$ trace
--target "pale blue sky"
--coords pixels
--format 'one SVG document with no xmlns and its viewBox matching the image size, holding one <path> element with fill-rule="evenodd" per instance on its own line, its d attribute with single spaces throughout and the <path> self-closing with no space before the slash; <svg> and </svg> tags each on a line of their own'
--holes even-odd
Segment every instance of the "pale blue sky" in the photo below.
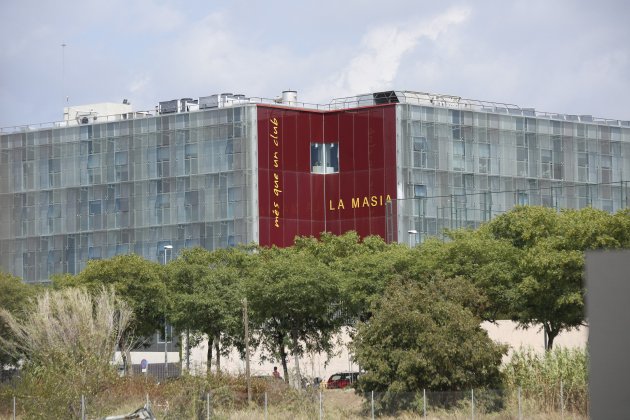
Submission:
<svg viewBox="0 0 630 420">
<path fill-rule="evenodd" d="M 559 0 L 496 1 L 355 0 L 343 1 L 224 1 L 118 0 L 98 1 L 4 0 L 0 2 L 0 127 L 61 120 L 65 95 L 70 105 L 129 100 L 137 111 L 151 109 L 161 100 L 229 92 L 261 97 L 276 97 L 285 89 L 297 89 L 300 102 L 327 103 L 333 98 L 386 89 L 408 90 L 456 95 L 466 98 L 510 103 L 543 111 L 596 116 L 630 120 L 630 2 L 619 0 L 579 1 Z M 68 44 L 63 55 L 61 42 Z"/>
</svg>

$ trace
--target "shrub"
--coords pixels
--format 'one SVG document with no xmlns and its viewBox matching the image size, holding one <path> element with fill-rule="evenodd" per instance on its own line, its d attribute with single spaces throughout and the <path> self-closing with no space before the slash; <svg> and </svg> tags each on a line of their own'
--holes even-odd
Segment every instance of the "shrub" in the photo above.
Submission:
<svg viewBox="0 0 630 420">
<path fill-rule="evenodd" d="M 89 399 L 102 391 L 115 379 L 116 373 L 111 363 L 121 333 L 127 326 L 133 314 L 126 304 L 118 299 L 113 291 L 103 290 L 94 298 L 82 289 L 66 289 L 59 291 L 47 291 L 36 299 L 33 311 L 28 318 L 18 319 L 3 309 L 0 314 L 13 333 L 12 340 L 3 340 L 0 344 L 8 351 L 22 359 L 23 363 L 21 379 L 17 382 L 15 392 L 24 412 L 28 418 L 65 418 L 79 416 L 82 395 Z"/>
</svg>

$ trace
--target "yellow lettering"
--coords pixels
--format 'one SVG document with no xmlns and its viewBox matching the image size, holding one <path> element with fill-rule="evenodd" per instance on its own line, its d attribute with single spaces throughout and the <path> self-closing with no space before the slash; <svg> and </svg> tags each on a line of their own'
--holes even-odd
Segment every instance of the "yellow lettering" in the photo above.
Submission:
<svg viewBox="0 0 630 420">
<path fill-rule="evenodd" d="M 277 126 L 278 125 L 278 121 L 276 117 L 272 118 L 271 117 L 270 121 L 273 125 Z"/>
<path fill-rule="evenodd" d="M 368 207 L 370 206 L 369 201 L 367 195 L 363 200 L 362 207 L 368 206 Z"/>
<path fill-rule="evenodd" d="M 338 204 L 337 209 L 345 209 L 344 203 L 342 199 L 340 197 Z"/>
<path fill-rule="evenodd" d="M 376 196 L 371 196 L 371 206 L 376 206 L 378 202 Z"/>
<path fill-rule="evenodd" d="M 274 225 L 276 228 L 279 228 L 279 222 L 277 218 L 276 219 Z"/>
<path fill-rule="evenodd" d="M 278 180 L 279 179 L 279 175 L 277 173 L 273 173 L 274 180 Z"/>
<path fill-rule="evenodd" d="M 359 208 L 360 206 L 360 198 L 358 197 L 350 199 L 352 200 L 352 208 Z"/>
<path fill-rule="evenodd" d="M 393 201 L 392 200 L 390 195 L 388 194 L 386 197 L 386 201 L 389 202 Z"/>
<path fill-rule="evenodd" d="M 380 204 L 378 205 L 382 206 L 383 204 L 383 196 L 381 195 L 379 196 L 379 200 Z"/>
<path fill-rule="evenodd" d="M 278 128 L 279 127 L 275 126 L 273 128 L 273 134 L 276 135 L 278 134 Z M 275 138 L 277 138 L 276 136 Z"/>
<path fill-rule="evenodd" d="M 329 209 L 330 211 L 334 211 L 335 210 L 332 205 L 332 200 L 329 200 Z"/>
<path fill-rule="evenodd" d="M 273 143 L 275 146 L 279 146 L 279 143 L 277 139 L 275 139 L 274 138 Z"/>
<path fill-rule="evenodd" d="M 273 165 L 276 169 L 277 168 L 279 163 L 278 153 L 276 150 L 273 155 Z"/>
<path fill-rule="evenodd" d="M 278 203 L 274 201 L 273 205 L 274 203 L 274 208 L 278 208 L 280 207 L 279 203 Z"/>
</svg>

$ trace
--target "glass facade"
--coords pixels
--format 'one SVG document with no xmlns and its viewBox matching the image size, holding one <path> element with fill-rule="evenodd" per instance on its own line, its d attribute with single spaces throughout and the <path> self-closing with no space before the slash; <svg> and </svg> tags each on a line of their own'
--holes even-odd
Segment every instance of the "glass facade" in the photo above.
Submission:
<svg viewBox="0 0 630 420">
<path fill-rule="evenodd" d="M 511 112 L 453 109 L 445 107 L 399 104 L 397 117 L 399 150 L 398 167 L 399 193 L 397 204 L 399 238 L 404 242 L 408 231 L 417 231 L 422 241 L 429 235 L 439 235 L 444 228 L 475 227 L 481 223 L 518 205 L 541 205 L 558 209 L 592 207 L 612 212 L 630 206 L 630 123 L 617 121 L 599 122 L 582 122 L 580 118 L 561 115 L 542 117 L 526 111 Z"/>
<path fill-rule="evenodd" d="M 253 165 L 257 138 L 255 127 L 255 105 L 251 105 L 96 124 L 3 134 L 0 138 L 0 266 L 28 282 L 46 281 L 55 273 L 79 273 L 90 259 L 108 258 L 118 254 L 135 253 L 151 260 L 163 261 L 164 245 L 171 244 L 175 255 L 185 247 L 200 246 L 211 249 L 257 240 L 257 191 L 253 190 L 256 177 Z"/>
<path fill-rule="evenodd" d="M 441 235 L 444 228 L 474 227 L 518 205 L 541 205 L 557 209 L 593 207 L 613 212 L 630 206 L 630 122 L 540 113 L 518 108 L 498 108 L 479 101 L 460 102 L 458 98 L 406 92 L 389 92 L 389 108 L 381 106 L 379 94 L 365 96 L 367 104 L 356 100 L 333 101 L 330 110 L 346 109 L 350 112 L 324 112 L 297 107 L 265 108 L 252 102 L 225 107 L 107 122 L 0 134 L 0 268 L 31 282 L 47 281 L 54 273 L 79 273 L 88 261 L 132 252 L 154 261 L 164 261 L 164 245 L 173 245 L 173 258 L 184 248 L 198 246 L 211 250 L 261 240 L 261 208 L 269 210 L 272 190 L 259 196 L 259 191 L 274 185 L 268 180 L 259 185 L 259 177 L 274 175 L 282 187 L 283 243 L 290 243 L 297 232 L 297 214 L 308 232 L 326 229 L 334 222 L 340 231 L 386 232 L 386 239 L 417 243 L 432 235 Z M 260 148 L 278 137 L 271 129 L 280 123 L 278 149 Z M 322 192 L 321 196 L 297 195 L 306 187 Z M 261 120 L 273 125 L 261 131 Z M 384 200 L 392 194 L 394 206 Z"/>
</svg>

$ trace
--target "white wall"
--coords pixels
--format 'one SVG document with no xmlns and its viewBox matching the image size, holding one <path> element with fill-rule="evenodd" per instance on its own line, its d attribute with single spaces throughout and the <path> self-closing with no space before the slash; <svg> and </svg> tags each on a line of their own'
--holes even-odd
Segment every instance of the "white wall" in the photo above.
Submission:
<svg viewBox="0 0 630 420">
<path fill-rule="evenodd" d="M 300 359 L 300 369 L 303 375 L 310 377 L 319 377 L 325 379 L 336 372 L 347 371 L 359 371 L 359 366 L 352 362 L 346 344 L 351 341 L 347 329 L 338 337 L 343 344 L 336 347 L 335 352 L 329 357 L 325 354 L 314 354 Z M 544 339 L 542 329 L 532 328 L 525 330 L 517 328 L 517 324 L 511 321 L 499 321 L 495 323 L 484 322 L 482 326 L 488 333 L 489 337 L 498 342 L 508 344 L 510 348 L 510 352 L 503 361 L 508 360 L 512 351 L 521 347 L 529 347 L 538 352 L 544 352 Z M 585 326 L 581 328 L 560 334 L 554 341 L 554 347 L 582 348 L 586 347 L 588 336 L 588 330 Z M 250 356 L 250 370 L 252 375 L 271 375 L 273 366 L 277 366 L 283 376 L 281 362 L 275 362 L 263 361 L 260 352 L 253 352 Z M 221 371 L 237 374 L 245 372 L 245 361 L 240 359 L 238 352 L 234 351 L 227 357 L 221 357 Z M 205 372 L 206 366 L 207 341 L 191 350 L 191 370 Z M 289 372 L 295 368 L 294 358 L 290 356 L 288 362 Z M 212 370 L 216 369 L 213 359 Z"/>
</svg>

